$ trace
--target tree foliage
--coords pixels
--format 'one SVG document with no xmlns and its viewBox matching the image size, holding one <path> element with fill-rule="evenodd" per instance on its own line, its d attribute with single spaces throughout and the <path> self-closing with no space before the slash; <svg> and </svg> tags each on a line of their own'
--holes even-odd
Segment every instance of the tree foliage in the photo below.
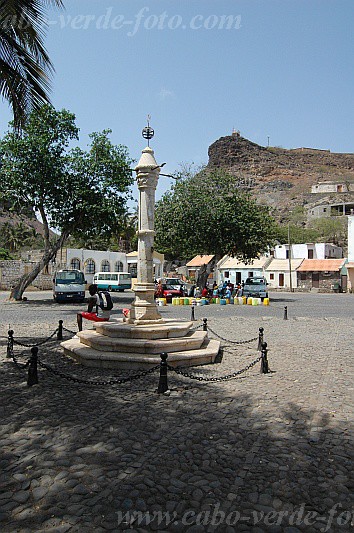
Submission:
<svg viewBox="0 0 354 533">
<path fill-rule="evenodd" d="M 53 72 L 53 66 L 44 46 L 44 34 L 47 27 L 46 16 L 46 7 L 50 4 L 62 8 L 62 0 L 8 0 L 0 2 L 0 93 L 11 105 L 14 116 L 14 122 L 16 126 L 23 126 L 28 113 L 33 109 L 37 109 L 44 103 L 49 101 L 50 79 Z"/>
<path fill-rule="evenodd" d="M 273 244 L 275 235 L 275 224 L 266 207 L 259 205 L 246 193 L 241 191 L 235 184 L 233 177 L 223 171 L 216 171 L 209 172 L 205 170 L 194 176 L 185 178 L 178 181 L 171 191 L 167 192 L 156 205 L 156 218 L 155 222 L 156 238 L 155 247 L 169 257 L 184 259 L 190 258 L 198 254 L 212 254 L 220 257 L 226 254 L 248 261 L 255 258 L 259 254 L 264 252 Z"/>
<path fill-rule="evenodd" d="M 3 187 L 1 195 L 14 206 L 23 204 L 32 206 L 44 225 L 45 252 L 41 261 L 28 278 L 21 279 L 13 294 L 21 297 L 24 289 L 50 261 L 69 236 L 84 236 L 88 238 L 98 236 L 107 236 L 121 228 L 127 213 L 127 202 L 130 197 L 130 186 L 132 182 L 132 176 L 129 170 L 130 161 L 126 147 L 113 145 L 108 137 L 111 130 L 90 134 L 91 143 L 87 152 L 79 147 L 68 150 L 69 142 L 78 138 L 78 129 L 75 123 L 75 116 L 67 110 L 57 111 L 47 104 L 39 110 L 32 112 L 25 126 L 19 135 L 11 129 L 0 142 L 0 154 L 2 161 L 0 172 Z M 50 228 L 57 230 L 59 235 L 51 237 Z"/>
</svg>

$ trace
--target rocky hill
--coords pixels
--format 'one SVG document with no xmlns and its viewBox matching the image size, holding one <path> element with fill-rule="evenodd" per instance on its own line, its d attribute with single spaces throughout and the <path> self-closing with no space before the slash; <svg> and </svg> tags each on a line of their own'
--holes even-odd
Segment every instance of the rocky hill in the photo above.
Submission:
<svg viewBox="0 0 354 533">
<path fill-rule="evenodd" d="M 333 153 L 328 150 L 321 150 L 309 148 L 288 149 L 260 146 L 243 137 L 236 131 L 231 135 L 219 139 L 210 146 L 208 152 L 209 157 L 208 168 L 224 168 L 234 176 L 237 184 L 242 188 L 250 191 L 260 203 L 265 203 L 271 207 L 274 215 L 281 220 L 286 218 L 287 213 L 296 206 L 303 206 L 310 217 L 313 208 L 319 205 L 348 204 L 354 203 L 354 154 L 338 153 Z M 330 183 L 337 186 L 334 192 L 326 190 L 315 194 L 311 192 L 311 186 Z"/>
</svg>

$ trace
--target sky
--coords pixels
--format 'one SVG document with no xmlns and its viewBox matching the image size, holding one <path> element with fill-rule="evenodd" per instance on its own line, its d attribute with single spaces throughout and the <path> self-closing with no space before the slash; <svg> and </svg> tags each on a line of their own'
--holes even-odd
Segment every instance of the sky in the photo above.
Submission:
<svg viewBox="0 0 354 533">
<path fill-rule="evenodd" d="M 258 144 L 294 148 L 303 146 L 326 149 L 336 152 L 354 152 L 353 132 L 354 120 L 354 77 L 353 0 L 64 0 L 65 11 L 49 10 L 46 46 L 55 67 L 51 100 L 56 109 L 66 108 L 75 113 L 80 131 L 80 145 L 85 148 L 89 142 L 88 133 L 112 128 L 111 140 L 116 144 L 126 145 L 132 158 L 137 161 L 146 143 L 141 134 L 149 115 L 156 134 L 150 143 L 158 163 L 167 162 L 163 172 L 173 174 L 181 163 L 200 165 L 208 163 L 208 147 L 216 140 L 237 130 L 245 137 Z M 12 113 L 3 100 L 0 104 L 0 134 L 4 132 Z M 157 198 L 170 188 L 174 180 L 160 177 Z"/>
</svg>

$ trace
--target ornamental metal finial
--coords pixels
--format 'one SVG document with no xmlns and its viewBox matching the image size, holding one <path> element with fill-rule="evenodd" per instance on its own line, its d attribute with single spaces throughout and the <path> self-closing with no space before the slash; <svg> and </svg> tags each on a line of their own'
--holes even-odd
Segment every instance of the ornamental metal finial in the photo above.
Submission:
<svg viewBox="0 0 354 533">
<path fill-rule="evenodd" d="M 154 132 L 153 128 L 150 127 L 150 122 L 151 116 L 149 115 L 147 115 L 147 127 L 144 127 L 143 131 L 142 129 L 142 136 L 146 139 L 148 140 L 148 145 L 149 147 L 149 142 L 152 137 L 154 136 Z"/>
</svg>

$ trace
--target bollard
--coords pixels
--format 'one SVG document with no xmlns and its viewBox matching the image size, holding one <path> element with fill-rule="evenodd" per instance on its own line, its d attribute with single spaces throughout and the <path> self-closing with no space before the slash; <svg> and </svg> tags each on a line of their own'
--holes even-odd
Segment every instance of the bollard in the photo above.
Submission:
<svg viewBox="0 0 354 533">
<path fill-rule="evenodd" d="M 35 346 L 31 348 L 31 353 L 32 353 L 29 365 L 28 372 L 28 376 L 27 383 L 28 387 L 30 387 L 35 384 L 38 384 L 37 361 L 38 363 L 38 347 Z"/>
<path fill-rule="evenodd" d="M 167 362 L 168 354 L 164 352 L 160 354 L 161 359 L 160 366 L 160 374 L 158 387 L 157 392 L 159 393 L 163 393 L 167 391 L 168 389 L 167 366 Z"/>
<path fill-rule="evenodd" d="M 259 329 L 259 337 L 257 351 L 261 351 L 262 347 L 262 343 L 264 342 L 264 329 L 265 328 L 261 327 Z"/>
<path fill-rule="evenodd" d="M 191 321 L 195 321 L 195 304 L 193 303 L 191 307 Z"/>
<path fill-rule="evenodd" d="M 203 318 L 203 331 L 207 331 L 208 327 L 207 326 L 207 318 Z"/>
<path fill-rule="evenodd" d="M 261 356 L 261 373 L 269 373 L 269 368 L 267 356 L 267 343 L 265 342 L 262 343 Z"/>
<path fill-rule="evenodd" d="M 13 347 L 14 343 L 13 338 L 14 331 L 13 330 L 9 330 L 8 333 L 7 353 L 7 358 L 12 358 L 13 356 Z"/>
<path fill-rule="evenodd" d="M 59 320 L 59 325 L 57 335 L 57 340 L 63 340 L 63 320 Z"/>
<path fill-rule="evenodd" d="M 286 305 L 284 308 L 284 320 L 288 320 L 288 309 Z"/>
</svg>

